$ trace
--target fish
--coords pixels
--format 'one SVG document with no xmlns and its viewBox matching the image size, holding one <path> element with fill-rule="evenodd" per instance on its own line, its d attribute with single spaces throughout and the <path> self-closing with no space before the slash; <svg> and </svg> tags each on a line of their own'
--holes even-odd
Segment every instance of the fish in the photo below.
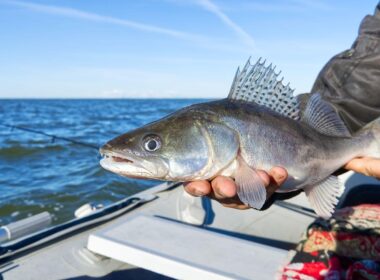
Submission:
<svg viewBox="0 0 380 280">
<path fill-rule="evenodd" d="M 287 170 L 288 178 L 276 192 L 283 193 L 303 189 L 314 211 L 323 219 L 331 216 L 344 190 L 344 185 L 332 174 L 353 158 L 367 156 L 380 158 L 380 119 L 376 119 L 357 132 L 351 134 L 330 103 L 325 101 L 319 93 L 312 94 L 301 110 L 301 104 L 290 85 L 284 85 L 274 67 L 259 59 L 254 65 L 249 60 L 242 69 L 238 68 L 227 98 L 188 106 L 158 120 L 123 134 L 106 143 L 100 150 L 102 157 L 100 165 L 105 169 L 126 177 L 186 182 L 197 180 L 211 180 L 219 175 L 228 176 L 234 179 L 237 187 L 237 195 L 242 202 L 256 209 L 261 209 L 267 198 L 266 189 L 258 173 L 259 170 L 269 171 L 273 166 L 281 166 Z"/>
</svg>

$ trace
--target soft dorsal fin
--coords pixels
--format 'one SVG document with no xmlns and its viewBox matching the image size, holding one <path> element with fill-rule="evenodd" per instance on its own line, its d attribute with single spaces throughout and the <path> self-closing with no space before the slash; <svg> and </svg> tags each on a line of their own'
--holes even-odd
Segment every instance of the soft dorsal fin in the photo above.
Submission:
<svg viewBox="0 0 380 280">
<path fill-rule="evenodd" d="M 302 121 L 306 123 L 323 134 L 332 136 L 345 137 L 350 137 L 351 135 L 347 128 L 339 116 L 335 111 L 330 104 L 324 101 L 318 93 L 316 93 L 311 95 L 307 104 L 305 110 L 302 115 Z"/>
<path fill-rule="evenodd" d="M 290 88 L 289 83 L 285 86 L 279 78 L 281 72 L 275 73 L 275 67 L 271 64 L 265 67 L 265 61 L 261 62 L 260 58 L 256 63 L 252 65 L 249 59 L 241 71 L 238 67 L 229 93 L 228 98 L 234 100 L 239 100 L 247 102 L 253 102 L 266 107 L 283 115 L 291 118 L 297 120 L 299 119 L 299 104 L 297 100 L 293 95 L 294 89 Z"/>
</svg>

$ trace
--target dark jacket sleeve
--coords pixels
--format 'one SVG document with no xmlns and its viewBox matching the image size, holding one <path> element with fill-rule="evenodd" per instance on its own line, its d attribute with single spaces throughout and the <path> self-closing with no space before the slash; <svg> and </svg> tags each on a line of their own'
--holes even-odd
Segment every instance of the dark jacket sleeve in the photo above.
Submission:
<svg viewBox="0 0 380 280">
<path fill-rule="evenodd" d="M 330 60 L 320 72 L 312 89 L 312 93 L 319 92 L 325 100 L 332 104 L 351 132 L 356 131 L 368 123 L 380 116 L 380 12 L 378 9 L 374 16 L 366 16 L 361 23 L 358 36 L 351 48 L 337 55 Z"/>
<path fill-rule="evenodd" d="M 380 116 L 380 9 L 379 4 L 373 16 L 366 16 L 361 23 L 358 36 L 351 48 L 333 57 L 323 68 L 319 74 L 312 89 L 311 93 L 320 93 L 324 99 L 330 103 L 345 123 L 351 132 L 355 132 L 366 124 Z M 289 193 L 275 193 L 265 203 L 261 210 L 267 209 L 277 200 L 289 199 L 302 191 L 296 191 Z M 306 104 L 310 94 L 303 94 L 298 97 L 301 104 L 301 110 Z"/>
</svg>

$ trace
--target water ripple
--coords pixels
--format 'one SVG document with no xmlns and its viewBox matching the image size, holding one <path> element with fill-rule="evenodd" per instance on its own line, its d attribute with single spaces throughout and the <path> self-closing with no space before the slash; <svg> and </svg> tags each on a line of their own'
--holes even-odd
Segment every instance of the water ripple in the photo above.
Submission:
<svg viewBox="0 0 380 280">
<path fill-rule="evenodd" d="M 47 210 L 54 214 L 56 223 L 72 219 L 75 209 L 86 203 L 108 204 L 152 186 L 158 182 L 130 179 L 121 177 L 103 170 L 99 165 L 99 155 L 95 150 L 58 140 L 54 141 L 48 137 L 6 128 L 0 128 L 0 186 L 1 190 L 0 203 L 0 225 L 32 215 Z M 155 120 L 180 108 L 201 101 L 199 100 L 130 100 L 0 100 L 0 113 L 1 121 L 7 124 L 21 126 L 41 130 L 47 133 L 59 135 L 99 146 L 115 136 Z"/>
</svg>

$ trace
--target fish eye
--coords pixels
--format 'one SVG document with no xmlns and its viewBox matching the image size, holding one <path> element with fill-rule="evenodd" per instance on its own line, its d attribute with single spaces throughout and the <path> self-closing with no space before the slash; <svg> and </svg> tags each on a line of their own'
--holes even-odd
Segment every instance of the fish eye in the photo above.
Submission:
<svg viewBox="0 0 380 280">
<path fill-rule="evenodd" d="M 157 151 L 161 146 L 161 139 L 156 135 L 149 135 L 145 137 L 143 142 L 143 146 L 145 150 L 150 152 Z"/>
</svg>

